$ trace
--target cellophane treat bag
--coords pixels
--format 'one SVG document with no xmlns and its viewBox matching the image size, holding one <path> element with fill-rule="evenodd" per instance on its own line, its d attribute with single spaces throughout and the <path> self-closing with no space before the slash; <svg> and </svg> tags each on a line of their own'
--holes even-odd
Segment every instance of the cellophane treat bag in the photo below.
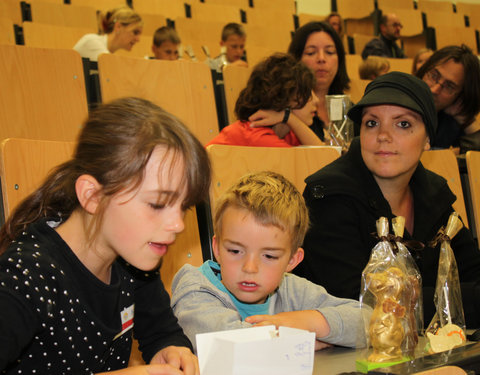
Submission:
<svg viewBox="0 0 480 375">
<path fill-rule="evenodd" d="M 440 229 L 431 245 L 434 247 L 440 242 L 440 251 L 437 277 L 434 296 L 434 300 L 436 312 L 426 331 L 428 342 L 425 349 L 431 353 L 436 353 L 449 350 L 466 342 L 465 323 L 458 270 L 454 254 L 451 245 L 451 241 L 463 226 L 463 224 L 455 211 L 450 216 L 446 227 Z"/>
<path fill-rule="evenodd" d="M 410 264 L 406 261 L 405 254 L 398 255 L 398 246 L 394 236 L 389 233 L 388 218 L 382 217 L 377 221 L 377 234 L 379 241 L 372 250 L 369 261 L 362 273 L 360 301 L 364 322 L 365 334 L 367 338 L 367 348 L 359 353 L 356 363 L 358 371 L 366 372 L 379 367 L 387 367 L 410 359 L 413 354 L 417 332 L 417 323 L 412 321 L 415 310 L 411 302 L 412 295 L 417 292 L 409 277 L 416 272 L 409 269 Z"/>
</svg>

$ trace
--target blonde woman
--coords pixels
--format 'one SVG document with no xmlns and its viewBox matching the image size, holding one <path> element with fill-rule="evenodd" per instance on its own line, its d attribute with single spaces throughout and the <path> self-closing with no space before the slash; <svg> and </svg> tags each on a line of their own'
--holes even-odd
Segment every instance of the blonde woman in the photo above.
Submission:
<svg viewBox="0 0 480 375">
<path fill-rule="evenodd" d="M 139 14 L 127 6 L 122 6 L 106 12 L 100 16 L 100 26 L 101 34 L 95 34 L 93 33 L 84 35 L 73 47 L 83 58 L 88 58 L 92 61 L 97 61 L 99 55 L 105 53 L 113 53 L 120 49 L 131 50 L 134 44 L 138 42 L 143 28 L 143 22 Z"/>
</svg>

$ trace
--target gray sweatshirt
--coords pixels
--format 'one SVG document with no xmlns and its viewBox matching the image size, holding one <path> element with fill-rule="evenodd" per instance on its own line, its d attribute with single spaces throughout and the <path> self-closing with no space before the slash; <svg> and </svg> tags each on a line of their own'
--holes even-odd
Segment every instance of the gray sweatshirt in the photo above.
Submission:
<svg viewBox="0 0 480 375">
<path fill-rule="evenodd" d="M 199 268 L 186 264 L 178 272 L 173 279 L 171 304 L 180 324 L 196 350 L 195 339 L 196 334 L 201 333 L 249 327 L 253 326 L 242 320 L 230 296 L 213 285 L 202 273 Z M 275 293 L 270 296 L 269 315 L 284 312 L 307 310 L 316 310 L 323 314 L 330 327 L 329 335 L 318 339 L 325 342 L 337 345 L 352 347 L 364 345 L 364 330 L 359 302 L 354 300 L 339 298 L 329 295 L 324 288 L 296 275 L 285 273 L 281 283 Z"/>
</svg>

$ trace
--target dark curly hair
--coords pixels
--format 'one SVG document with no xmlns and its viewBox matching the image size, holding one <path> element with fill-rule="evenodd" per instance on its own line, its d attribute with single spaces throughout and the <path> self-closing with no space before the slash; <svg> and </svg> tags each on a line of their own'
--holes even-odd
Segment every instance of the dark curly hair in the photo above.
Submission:
<svg viewBox="0 0 480 375">
<path fill-rule="evenodd" d="M 250 116 L 260 109 L 266 109 L 280 111 L 290 106 L 292 102 L 296 103 L 295 108 L 300 108 L 304 107 L 310 98 L 316 82 L 313 74 L 307 66 L 300 62 L 290 55 L 281 53 L 277 53 L 262 61 L 255 66 L 246 86 L 240 93 L 235 106 L 235 112 L 239 120 L 247 121 Z"/>
</svg>

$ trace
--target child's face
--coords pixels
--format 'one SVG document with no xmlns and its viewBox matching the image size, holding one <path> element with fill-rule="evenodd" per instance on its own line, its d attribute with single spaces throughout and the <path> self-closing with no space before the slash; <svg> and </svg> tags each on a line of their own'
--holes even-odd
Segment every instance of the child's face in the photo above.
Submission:
<svg viewBox="0 0 480 375">
<path fill-rule="evenodd" d="M 318 98 L 312 90 L 312 95 L 306 104 L 302 108 L 296 109 L 292 109 L 292 113 L 296 115 L 301 121 L 310 126 L 313 122 L 313 119 L 316 113 L 317 109 L 318 102 Z M 292 103 L 291 106 L 295 108 L 295 103 Z"/>
<path fill-rule="evenodd" d="M 238 35 L 233 34 L 229 36 L 226 40 L 221 42 L 221 46 L 226 46 L 226 53 L 227 61 L 230 63 L 234 62 L 240 59 L 244 54 L 245 44 L 246 38 Z"/>
<path fill-rule="evenodd" d="M 221 268 L 222 283 L 238 300 L 245 303 L 256 304 L 264 303 L 267 297 L 277 289 L 285 272 L 291 271 L 303 258 L 303 249 L 298 249 L 295 254 L 291 256 L 291 239 L 289 234 L 272 225 L 263 225 L 257 222 L 253 215 L 248 210 L 229 207 L 225 211 L 222 218 L 222 232 L 218 237 L 213 237 L 213 248 L 215 256 Z"/>
<path fill-rule="evenodd" d="M 129 263 L 142 270 L 151 270 L 157 266 L 161 257 L 168 251 L 168 246 L 175 240 L 176 234 L 184 229 L 183 217 L 184 211 L 181 206 L 186 194 L 184 189 L 180 188 L 181 179 L 184 172 L 183 159 L 172 161 L 172 153 L 167 151 L 164 147 L 159 146 L 154 151 L 146 166 L 144 179 L 138 188 L 132 191 L 120 193 L 114 196 L 106 208 L 98 240 L 96 244 L 98 249 L 108 256 L 121 256 Z M 170 196 L 179 196 L 174 202 L 167 203 Z"/>
<path fill-rule="evenodd" d="M 156 46 L 154 45 L 152 46 L 152 50 L 156 59 L 165 60 L 177 60 L 178 58 L 178 45 L 173 43 L 172 42 L 167 40 L 163 42 L 160 46 Z"/>
</svg>

